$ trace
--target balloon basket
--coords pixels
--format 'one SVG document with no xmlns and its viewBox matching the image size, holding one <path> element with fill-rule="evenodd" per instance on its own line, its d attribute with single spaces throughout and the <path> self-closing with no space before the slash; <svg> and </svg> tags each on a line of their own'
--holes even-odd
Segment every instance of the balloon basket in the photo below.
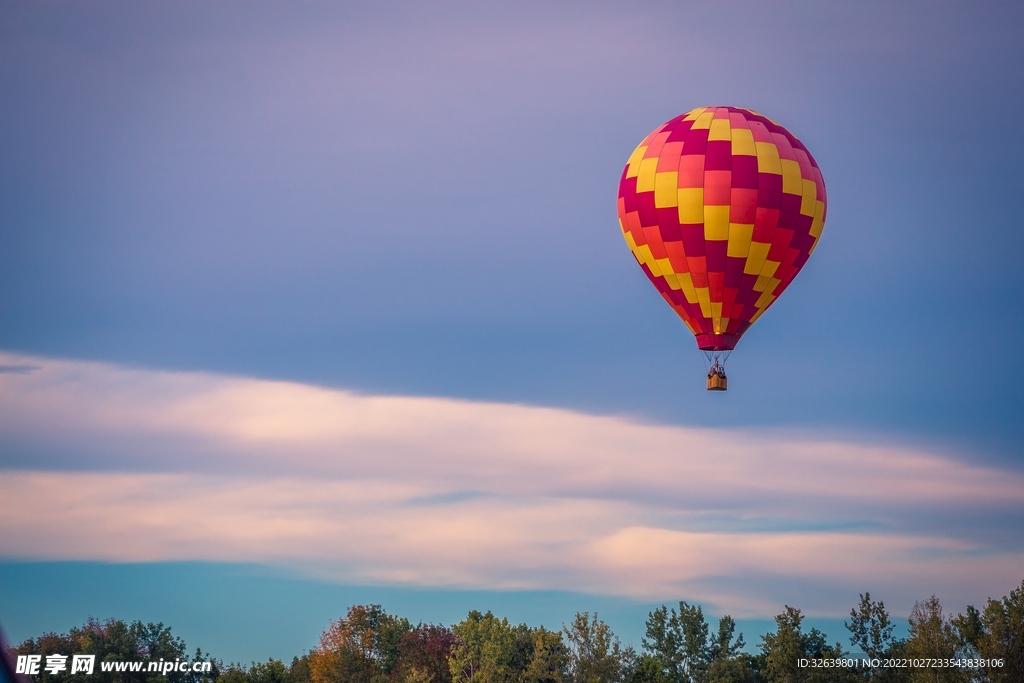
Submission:
<svg viewBox="0 0 1024 683">
<path fill-rule="evenodd" d="M 727 377 L 723 374 L 714 373 L 709 375 L 707 381 L 707 389 L 710 391 L 727 391 L 728 380 Z"/>
<path fill-rule="evenodd" d="M 707 389 L 710 391 L 727 391 L 728 380 L 723 366 L 716 357 L 707 374 Z"/>
</svg>

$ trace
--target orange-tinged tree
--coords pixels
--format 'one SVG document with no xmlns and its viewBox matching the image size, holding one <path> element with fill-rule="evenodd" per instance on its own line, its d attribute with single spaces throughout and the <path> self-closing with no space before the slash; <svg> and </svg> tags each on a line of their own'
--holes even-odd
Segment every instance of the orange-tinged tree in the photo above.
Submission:
<svg viewBox="0 0 1024 683">
<path fill-rule="evenodd" d="M 313 683 L 380 683 L 389 677 L 395 669 L 400 655 L 400 644 L 405 633 L 413 630 L 408 620 L 390 615 L 379 605 L 357 605 L 350 608 L 346 616 L 333 622 L 321 635 L 319 646 L 309 654 L 310 677 Z"/>
</svg>

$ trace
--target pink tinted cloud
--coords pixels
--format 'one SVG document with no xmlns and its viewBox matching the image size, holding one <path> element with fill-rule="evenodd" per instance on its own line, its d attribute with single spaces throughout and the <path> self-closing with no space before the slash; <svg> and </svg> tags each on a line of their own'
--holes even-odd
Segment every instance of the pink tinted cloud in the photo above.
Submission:
<svg viewBox="0 0 1024 683">
<path fill-rule="evenodd" d="M 1024 505 L 1024 477 L 918 448 L 799 436 L 679 427 L 550 408 L 425 397 L 375 396 L 299 384 L 193 373 L 170 373 L 0 353 L 0 365 L 23 369 L 0 374 L 0 442 L 5 453 L 35 453 L 0 470 L 0 547 L 8 558 L 87 559 L 118 561 L 193 560 L 269 562 L 342 581 L 471 587 L 568 589 L 666 599 L 685 594 L 739 614 L 769 614 L 781 600 L 809 604 L 785 592 L 740 590 L 755 577 L 783 586 L 811 582 L 836 586 L 837 606 L 870 584 L 890 589 L 894 606 L 932 592 L 977 601 L 1017 583 L 1024 556 L 1019 536 L 994 527 L 1014 523 Z M 827 612 L 833 605 L 824 599 L 809 608 Z"/>
</svg>

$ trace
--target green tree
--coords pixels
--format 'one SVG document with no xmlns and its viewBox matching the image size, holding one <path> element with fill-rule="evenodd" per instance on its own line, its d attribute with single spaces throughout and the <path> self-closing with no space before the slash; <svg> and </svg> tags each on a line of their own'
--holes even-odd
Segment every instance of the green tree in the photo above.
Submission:
<svg viewBox="0 0 1024 683">
<path fill-rule="evenodd" d="M 1004 660 L 1002 667 L 988 669 L 990 679 L 999 683 L 1024 680 L 1024 580 L 1019 586 L 1001 600 L 989 599 L 983 614 L 983 621 L 986 636 L 983 640 L 978 651 L 983 658 Z"/>
<path fill-rule="evenodd" d="M 217 679 L 216 683 L 250 683 L 248 670 L 244 668 L 241 663 L 234 662 L 223 667 L 220 675 Z"/>
<path fill-rule="evenodd" d="M 624 683 L 664 683 L 665 679 L 662 662 L 656 657 L 648 653 L 636 654 L 630 647 L 624 653 Z"/>
<path fill-rule="evenodd" d="M 708 625 L 705 620 L 700 606 L 692 607 L 685 602 L 680 602 L 678 612 L 663 605 L 650 613 L 646 625 L 646 634 L 642 641 L 643 647 L 661 666 L 661 679 L 667 683 L 695 683 L 703 681 L 711 659 L 710 648 L 708 642 Z"/>
<path fill-rule="evenodd" d="M 249 683 L 289 683 L 289 673 L 282 661 L 271 658 L 265 663 L 255 662 L 251 664 L 248 674 Z"/>
<path fill-rule="evenodd" d="M 709 648 L 712 660 L 733 658 L 742 651 L 745 644 L 742 634 L 737 637 L 735 635 L 736 622 L 729 614 L 720 618 L 718 631 L 714 640 L 710 643 Z"/>
<path fill-rule="evenodd" d="M 102 621 L 91 619 L 81 627 L 74 627 L 67 634 L 47 633 L 38 638 L 26 640 L 15 649 L 17 654 L 31 654 L 42 655 L 44 664 L 48 655 L 92 654 L 96 657 L 93 675 L 81 673 L 71 675 L 69 671 L 50 675 L 43 667 L 37 679 L 42 683 L 49 683 L 58 679 L 63 683 L 197 683 L 204 680 L 212 681 L 216 674 L 196 674 L 180 672 L 159 673 L 146 671 L 132 672 L 102 672 L 102 663 L 130 661 L 167 661 L 186 660 L 186 645 L 182 639 L 173 635 L 170 628 L 160 623 L 127 622 L 113 619 Z M 70 657 L 67 662 L 68 670 L 71 662 Z"/>
<path fill-rule="evenodd" d="M 947 659 L 959 657 L 963 652 L 964 643 L 951 622 L 944 617 L 940 602 L 934 594 L 928 600 L 915 603 L 909 618 L 909 636 L 906 642 L 906 657 L 913 659 Z M 909 670 L 911 683 L 959 683 L 968 681 L 968 675 L 963 669 L 946 667 L 911 667 Z"/>
<path fill-rule="evenodd" d="M 490 612 L 471 611 L 464 620 L 451 628 L 457 640 L 449 659 L 452 683 L 562 683 L 566 680 L 569 664 L 569 653 L 560 633 L 540 627 L 533 629 L 524 624 L 513 626 L 505 619 L 498 619 Z"/>
<path fill-rule="evenodd" d="M 979 679 L 991 683 L 1017 683 L 1024 680 L 1024 580 L 1022 584 L 1001 600 L 989 599 L 984 611 L 980 612 L 972 606 L 967 606 L 967 614 L 960 615 L 951 621 L 960 641 L 972 650 L 967 654 L 988 660 L 995 659 L 1002 660 L 1003 667 L 985 667 L 979 673 Z"/>
<path fill-rule="evenodd" d="M 311 683 L 311 678 L 309 666 L 309 655 L 304 653 L 301 657 L 297 656 L 293 657 L 291 664 L 288 670 L 288 679 L 289 683 Z"/>
<path fill-rule="evenodd" d="M 870 593 L 860 594 L 860 603 L 850 611 L 851 621 L 843 623 L 851 633 L 850 644 L 872 659 L 902 658 L 905 654 L 905 642 L 893 636 L 894 625 L 882 601 L 872 601 Z M 879 683 L 901 683 L 909 679 L 909 670 L 903 668 L 883 667 L 869 668 L 859 669 L 862 678 Z"/>
<path fill-rule="evenodd" d="M 802 659 L 834 659 L 844 657 L 840 643 L 833 646 L 828 645 L 824 634 L 815 629 L 805 634 L 802 629 L 803 616 L 799 610 L 787 605 L 784 612 L 775 617 L 777 628 L 776 632 L 763 635 L 761 647 L 764 663 L 761 675 L 769 683 L 796 683 L 800 682 L 821 683 L 841 683 L 856 680 L 855 675 L 846 669 L 801 667 L 798 662 Z"/>
<path fill-rule="evenodd" d="M 214 683 L 309 683 L 310 679 L 308 661 L 308 654 L 301 657 L 293 657 L 291 665 L 287 667 L 282 661 L 271 658 L 264 663 L 260 662 L 251 662 L 248 668 L 239 663 L 232 663 L 222 668 Z"/>
<path fill-rule="evenodd" d="M 711 661 L 707 669 L 706 679 L 707 683 L 755 683 L 758 677 L 756 659 L 748 654 L 741 652 L 745 644 L 742 634 L 734 639 L 736 623 L 730 615 L 726 615 L 719 620 L 718 633 L 709 646 Z"/>
<path fill-rule="evenodd" d="M 568 680 L 570 661 L 570 652 L 566 645 L 560 632 L 548 631 L 542 626 L 530 632 L 530 637 L 532 641 L 532 656 L 529 665 L 523 673 L 522 683 L 563 683 Z"/>
<path fill-rule="evenodd" d="M 692 606 L 685 602 L 680 602 L 677 610 L 664 605 L 649 613 L 643 645 L 645 653 L 639 664 L 637 677 L 649 683 L 706 683 L 710 681 L 745 681 L 757 678 L 750 656 L 740 656 L 744 643 L 742 635 L 735 639 L 735 620 L 727 615 L 720 620 L 717 633 L 711 636 L 701 606 Z"/>
<path fill-rule="evenodd" d="M 761 680 L 758 675 L 758 662 L 757 658 L 745 653 L 741 653 L 734 657 L 727 659 L 715 659 L 709 668 L 707 676 L 707 683 L 757 683 Z"/>
<path fill-rule="evenodd" d="M 484 613 L 474 610 L 468 614 L 466 619 L 451 628 L 458 639 L 457 644 L 453 647 L 449 661 L 453 683 L 512 683 L 523 668 L 520 662 L 516 662 L 517 646 L 523 647 L 522 641 L 516 642 L 526 627 L 516 628 L 510 625 L 507 619 L 497 619 L 490 611 Z"/>
<path fill-rule="evenodd" d="M 196 672 L 191 671 L 186 673 L 184 679 L 185 683 L 212 683 L 218 679 L 221 673 L 220 662 L 212 658 L 208 652 L 204 653 L 198 646 L 191 661 L 196 662 L 209 662 L 212 670 Z"/>
<path fill-rule="evenodd" d="M 625 662 L 627 655 L 620 642 L 606 623 L 599 619 L 596 612 L 591 619 L 589 612 L 577 612 L 570 626 L 562 628 L 570 650 L 568 670 L 570 680 L 574 683 L 617 683 L 625 679 L 627 673 Z"/>
<path fill-rule="evenodd" d="M 851 621 L 844 624 L 851 633 L 850 641 L 853 646 L 857 647 L 870 658 L 884 658 L 895 643 L 893 635 L 894 626 L 882 601 L 873 602 L 869 593 L 860 594 L 860 602 L 857 608 L 852 609 L 850 613 Z"/>
</svg>

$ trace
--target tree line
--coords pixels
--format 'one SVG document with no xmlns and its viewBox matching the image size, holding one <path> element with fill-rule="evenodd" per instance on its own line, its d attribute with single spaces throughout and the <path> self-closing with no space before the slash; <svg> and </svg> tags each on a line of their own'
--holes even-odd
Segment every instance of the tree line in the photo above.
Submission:
<svg viewBox="0 0 1024 683">
<path fill-rule="evenodd" d="M 883 602 L 864 592 L 846 622 L 850 651 L 815 628 L 805 629 L 803 612 L 788 605 L 775 619 L 775 630 L 761 635 L 754 647 L 749 649 L 733 618 L 726 615 L 712 628 L 699 605 L 662 606 L 649 613 L 640 649 L 624 646 L 597 613 L 580 612 L 558 630 L 512 623 L 489 612 L 470 611 L 464 620 L 450 626 L 413 623 L 376 605 L 355 605 L 323 632 L 316 647 L 287 664 L 275 659 L 246 666 L 217 660 L 209 673 L 173 672 L 165 675 L 143 672 L 97 672 L 92 675 L 42 672 L 34 678 L 41 683 L 94 683 L 394 683 L 859 683 L 1024 683 L 1024 581 L 1006 597 L 989 600 L 981 610 L 971 606 L 956 616 L 946 615 L 936 596 L 916 603 L 910 615 L 908 637 L 895 637 L 894 624 Z M 92 621 L 65 634 L 48 633 L 12 648 L 11 655 L 93 653 L 99 661 L 187 658 L 185 643 L 161 624 Z M 982 665 L 950 666 L 949 661 L 982 660 Z M 946 662 L 945 666 L 899 666 L 915 662 Z M 210 659 L 199 648 L 193 659 Z M 864 659 L 877 661 L 877 666 L 862 666 Z"/>
</svg>

